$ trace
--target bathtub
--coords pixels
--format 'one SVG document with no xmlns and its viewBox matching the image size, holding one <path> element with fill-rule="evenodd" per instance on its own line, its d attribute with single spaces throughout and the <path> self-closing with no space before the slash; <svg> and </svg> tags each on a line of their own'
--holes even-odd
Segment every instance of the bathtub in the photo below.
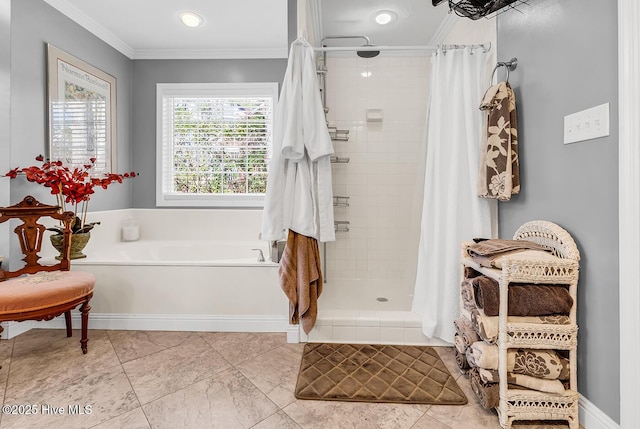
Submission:
<svg viewBox="0 0 640 429">
<path fill-rule="evenodd" d="M 298 326 L 292 327 L 288 325 L 288 302 L 279 285 L 277 264 L 269 260 L 269 243 L 258 239 L 262 214 L 260 210 L 154 209 L 128 209 L 89 213 L 88 222 L 101 221 L 91 232 L 91 238 L 84 251 L 86 258 L 73 260 L 71 269 L 92 272 L 97 278 L 94 296 L 91 301 L 90 329 L 193 331 L 279 332 L 286 332 L 294 341 L 298 336 Z M 123 242 L 121 235 L 122 225 L 130 218 L 134 218 L 140 228 L 140 241 Z M 45 242 L 43 258 L 53 258 L 55 251 Z M 251 249 L 261 249 L 266 261 L 258 261 L 259 252 Z M 63 325 L 62 319 L 50 322 Z"/>
</svg>

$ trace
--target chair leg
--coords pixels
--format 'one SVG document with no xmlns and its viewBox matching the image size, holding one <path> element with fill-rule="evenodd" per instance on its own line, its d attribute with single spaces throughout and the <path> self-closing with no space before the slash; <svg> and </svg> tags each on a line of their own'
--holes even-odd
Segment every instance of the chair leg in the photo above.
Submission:
<svg viewBox="0 0 640 429">
<path fill-rule="evenodd" d="M 81 316 L 81 342 L 80 340 L 82 350 L 85 355 L 87 353 L 88 331 L 88 322 L 89 312 L 91 308 L 89 305 L 89 299 L 82 304 L 80 308 Z"/>
<path fill-rule="evenodd" d="M 64 313 L 65 317 L 66 331 L 67 337 L 71 337 L 72 335 L 72 325 L 71 312 L 70 310 Z"/>
</svg>

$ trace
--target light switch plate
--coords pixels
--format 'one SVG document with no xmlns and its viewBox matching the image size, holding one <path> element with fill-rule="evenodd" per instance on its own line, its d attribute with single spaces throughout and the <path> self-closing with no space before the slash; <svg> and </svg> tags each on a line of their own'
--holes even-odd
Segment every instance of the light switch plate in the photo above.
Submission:
<svg viewBox="0 0 640 429">
<path fill-rule="evenodd" d="M 574 143 L 606 136 L 610 135 L 609 112 L 609 103 L 605 103 L 564 117 L 564 144 Z"/>
</svg>

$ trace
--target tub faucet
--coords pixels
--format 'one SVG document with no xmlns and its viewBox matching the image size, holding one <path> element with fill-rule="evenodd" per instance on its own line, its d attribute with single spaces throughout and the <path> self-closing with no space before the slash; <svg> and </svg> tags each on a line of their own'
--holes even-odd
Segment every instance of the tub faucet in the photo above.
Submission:
<svg viewBox="0 0 640 429">
<path fill-rule="evenodd" d="M 258 262 L 265 262 L 264 254 L 263 253 L 262 249 L 255 248 L 251 250 L 257 250 L 259 253 L 258 258 Z"/>
</svg>

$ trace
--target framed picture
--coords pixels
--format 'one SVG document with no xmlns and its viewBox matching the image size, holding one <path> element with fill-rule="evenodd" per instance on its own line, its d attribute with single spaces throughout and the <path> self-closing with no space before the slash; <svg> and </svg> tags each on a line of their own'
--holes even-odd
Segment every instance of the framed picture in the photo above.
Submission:
<svg viewBox="0 0 640 429">
<path fill-rule="evenodd" d="M 92 171 L 96 173 L 107 173 L 116 172 L 116 78 L 47 43 L 47 89 L 49 156 L 50 160 L 60 160 L 69 166 L 80 166 L 89 164 L 91 159 L 96 159 Z"/>
</svg>

